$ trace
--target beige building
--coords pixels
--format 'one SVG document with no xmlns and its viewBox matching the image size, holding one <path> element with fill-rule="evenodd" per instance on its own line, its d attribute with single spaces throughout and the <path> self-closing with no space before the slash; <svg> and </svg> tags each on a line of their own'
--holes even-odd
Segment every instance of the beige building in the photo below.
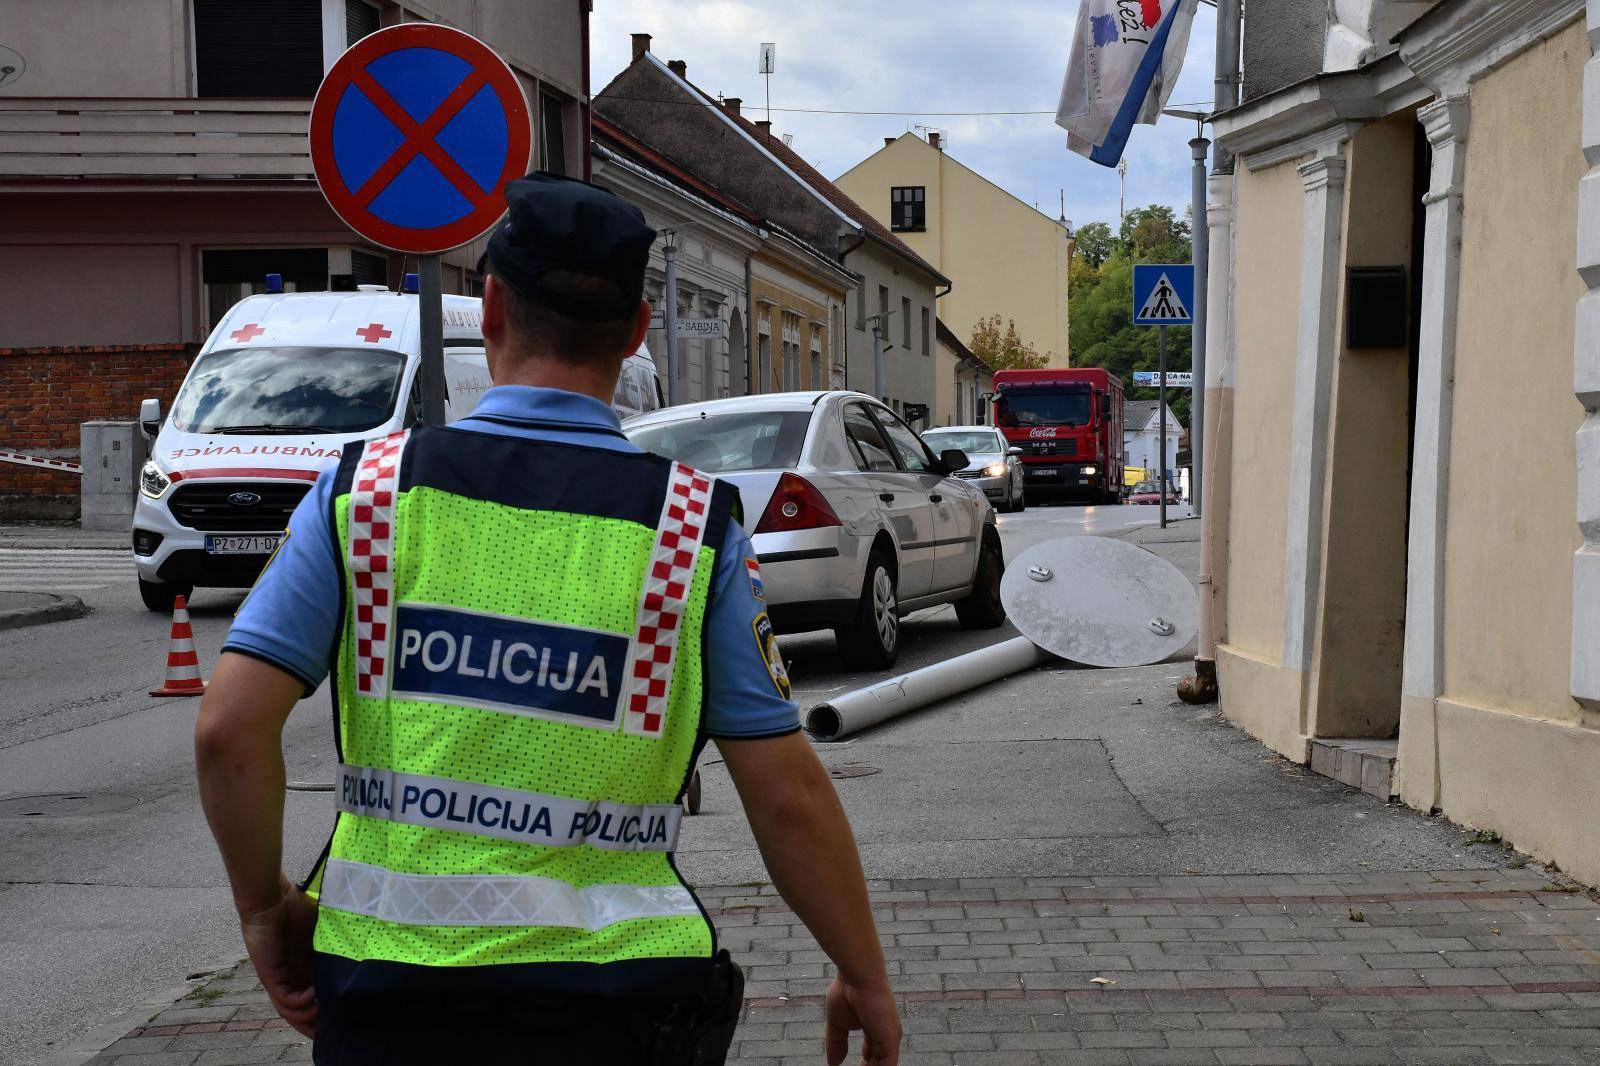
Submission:
<svg viewBox="0 0 1600 1066">
<path fill-rule="evenodd" d="M 1207 403 L 1207 529 L 1201 672 L 1213 651 L 1224 713 L 1287 758 L 1487 831 L 1592 883 L 1600 882 L 1600 419 L 1600 169 L 1600 60 L 1593 58 L 1600 8 L 1573 0 L 1465 0 L 1301 5 L 1326 33 L 1326 46 L 1291 50 L 1273 45 L 1297 0 L 1251 6 L 1270 32 L 1245 33 L 1245 104 L 1215 119 L 1219 144 L 1237 155 L 1233 172 L 1211 179 Z M 1310 76 L 1250 56 L 1251 42 L 1322 59 Z"/>
<path fill-rule="evenodd" d="M 898 238 L 954 282 L 954 288 L 938 299 L 937 317 L 964 341 L 969 341 L 979 320 L 996 314 L 1014 322 L 1021 337 L 1049 357 L 1051 366 L 1069 366 L 1068 317 L 1068 273 L 1074 241 L 1065 219 L 1053 219 L 1001 189 L 942 150 L 940 133 L 930 132 L 927 141 L 912 133 L 886 139 L 885 145 L 834 182 Z"/>
<path fill-rule="evenodd" d="M 937 321 L 936 384 L 934 408 L 930 415 L 929 426 L 942 426 L 988 424 L 988 398 L 993 392 L 993 371 L 941 320 Z"/>
</svg>

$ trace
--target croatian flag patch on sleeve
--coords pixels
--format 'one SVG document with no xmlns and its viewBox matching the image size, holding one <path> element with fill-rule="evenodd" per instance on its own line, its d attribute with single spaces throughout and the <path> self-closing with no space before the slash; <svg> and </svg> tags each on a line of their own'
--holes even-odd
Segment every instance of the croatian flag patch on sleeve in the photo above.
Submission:
<svg viewBox="0 0 1600 1066">
<path fill-rule="evenodd" d="M 759 565 L 757 559 L 753 557 L 747 557 L 744 561 L 753 596 L 758 600 L 765 601 L 764 585 L 761 579 Z"/>
</svg>

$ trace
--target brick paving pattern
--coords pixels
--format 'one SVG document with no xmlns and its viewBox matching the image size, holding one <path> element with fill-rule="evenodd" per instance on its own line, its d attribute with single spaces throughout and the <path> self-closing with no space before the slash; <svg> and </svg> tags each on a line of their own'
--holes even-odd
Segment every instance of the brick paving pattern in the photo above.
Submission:
<svg viewBox="0 0 1600 1066">
<path fill-rule="evenodd" d="M 876 912 L 905 1021 L 907 1064 L 1205 1064 L 1600 1064 L 1600 904 L 1536 868 L 1513 870 L 1267 876 L 978 878 L 873 882 Z M 746 1015 L 730 1062 L 786 1064 L 821 1062 L 822 997 L 832 968 L 769 885 L 702 888 L 701 895 L 748 978 Z M 188 1066 L 309 1061 L 309 1045 L 276 1020 L 247 967 L 219 977 L 93 1058 L 94 1066 Z"/>
</svg>

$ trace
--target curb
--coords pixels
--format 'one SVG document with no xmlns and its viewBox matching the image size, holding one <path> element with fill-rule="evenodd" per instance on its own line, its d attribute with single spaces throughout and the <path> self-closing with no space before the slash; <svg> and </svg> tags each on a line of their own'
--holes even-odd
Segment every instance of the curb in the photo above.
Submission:
<svg viewBox="0 0 1600 1066">
<path fill-rule="evenodd" d="M 142 1026 L 221 974 L 247 960 L 248 956 L 234 956 L 198 976 L 188 979 L 183 984 L 166 988 L 153 993 L 82 1035 L 58 1050 L 42 1062 L 40 1066 L 82 1066 L 133 1030 Z"/>
<path fill-rule="evenodd" d="M 45 602 L 8 610 L 0 610 L 0 630 L 13 629 L 84 617 L 90 610 L 79 597 L 45 593 L 28 593 Z"/>
</svg>

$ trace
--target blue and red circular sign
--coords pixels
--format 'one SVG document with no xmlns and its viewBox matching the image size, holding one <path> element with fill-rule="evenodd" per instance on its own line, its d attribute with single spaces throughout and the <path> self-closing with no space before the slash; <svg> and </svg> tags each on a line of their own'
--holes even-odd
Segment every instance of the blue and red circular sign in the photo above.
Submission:
<svg viewBox="0 0 1600 1066">
<path fill-rule="evenodd" d="M 412 254 L 434 254 L 469 243 L 491 228 L 505 211 L 504 184 L 526 173 L 532 140 L 526 100 L 513 73 L 493 50 L 467 33 L 431 23 L 406 23 L 371 34 L 346 51 L 324 78 L 311 109 L 310 138 L 312 166 L 328 203 L 347 225 L 379 246 Z"/>
</svg>

